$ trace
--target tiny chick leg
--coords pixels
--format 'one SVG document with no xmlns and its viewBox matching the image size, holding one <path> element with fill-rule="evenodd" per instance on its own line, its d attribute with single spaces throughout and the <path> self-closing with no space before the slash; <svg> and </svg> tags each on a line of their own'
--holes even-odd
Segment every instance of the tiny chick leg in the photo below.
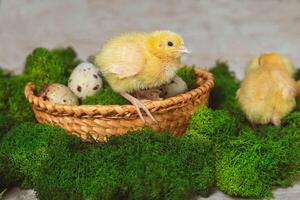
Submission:
<svg viewBox="0 0 300 200">
<path fill-rule="evenodd" d="M 250 122 L 251 124 L 252 129 L 254 129 L 254 131 L 257 127 L 257 126 L 254 122 Z"/>
<path fill-rule="evenodd" d="M 277 116 L 273 116 L 271 120 L 272 123 L 276 126 L 280 126 L 281 125 L 281 121 L 279 117 Z"/>
<path fill-rule="evenodd" d="M 140 109 L 141 108 L 145 111 L 148 116 L 155 122 L 157 122 L 153 116 L 147 108 L 142 102 L 141 104 L 141 101 L 136 98 L 125 92 L 121 92 L 120 95 L 121 95 L 134 105 L 140 118 L 141 118 L 143 122 L 145 122 L 144 117 L 143 117 L 141 112 Z"/>
</svg>

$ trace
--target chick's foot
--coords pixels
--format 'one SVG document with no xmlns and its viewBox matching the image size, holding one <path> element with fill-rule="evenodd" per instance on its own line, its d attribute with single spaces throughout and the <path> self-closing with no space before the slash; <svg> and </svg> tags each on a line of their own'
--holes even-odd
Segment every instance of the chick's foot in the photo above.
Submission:
<svg viewBox="0 0 300 200">
<path fill-rule="evenodd" d="M 271 121 L 274 125 L 279 127 L 280 125 L 281 127 L 281 121 L 279 117 L 275 116 L 273 116 L 271 120 Z"/>
<path fill-rule="evenodd" d="M 136 109 L 139 116 L 144 123 L 145 121 L 145 120 L 142 114 L 140 109 L 143 109 L 146 113 L 153 121 L 157 123 L 157 122 L 151 113 L 145 105 L 138 99 L 125 92 L 121 92 L 120 95 L 127 99 L 130 102 L 134 105 Z"/>
</svg>

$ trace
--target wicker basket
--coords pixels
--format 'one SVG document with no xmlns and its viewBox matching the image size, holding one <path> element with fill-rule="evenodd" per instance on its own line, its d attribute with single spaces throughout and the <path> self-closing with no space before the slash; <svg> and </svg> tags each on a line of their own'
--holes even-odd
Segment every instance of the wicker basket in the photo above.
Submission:
<svg viewBox="0 0 300 200">
<path fill-rule="evenodd" d="M 82 105 L 78 106 L 57 104 L 46 101 L 35 95 L 33 83 L 28 83 L 25 88 L 25 96 L 31 104 L 36 118 L 38 122 L 43 123 L 60 126 L 64 128 L 70 133 L 76 135 L 84 140 L 95 140 L 101 142 L 105 141 L 107 136 L 124 134 L 129 130 L 136 130 L 145 127 L 149 127 L 157 131 L 164 130 L 168 130 L 175 135 L 181 135 L 186 129 L 188 119 L 198 105 L 208 105 L 209 94 L 214 85 L 214 80 L 212 74 L 204 70 L 196 68 L 195 69 L 198 87 L 183 94 L 160 101 L 153 101 L 145 103 L 146 106 L 150 111 L 158 122 L 158 123 L 153 122 L 144 112 L 145 123 L 139 118 L 133 105 Z"/>
</svg>

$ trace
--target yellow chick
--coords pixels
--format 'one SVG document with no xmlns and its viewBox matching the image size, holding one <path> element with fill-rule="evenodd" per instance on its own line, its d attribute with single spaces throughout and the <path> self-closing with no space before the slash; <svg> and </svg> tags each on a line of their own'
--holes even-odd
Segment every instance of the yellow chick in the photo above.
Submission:
<svg viewBox="0 0 300 200">
<path fill-rule="evenodd" d="M 266 124 L 272 122 L 275 126 L 280 126 L 282 117 L 291 111 L 295 107 L 296 85 L 295 81 L 293 78 L 294 69 L 288 59 L 277 53 L 265 53 L 258 57 L 254 58 L 248 67 L 245 74 L 245 79 L 240 83 L 240 88 L 237 92 L 237 99 L 242 109 L 245 113 L 248 119 L 254 124 Z"/>
<path fill-rule="evenodd" d="M 100 69 L 100 70 L 114 91 L 116 91 L 134 105 L 140 118 L 145 121 L 141 113 L 140 109 L 143 109 L 150 118 L 155 122 L 155 119 L 146 107 L 141 101 L 129 94 L 130 93 L 139 90 L 157 87 L 170 81 L 176 74 L 177 69 L 181 66 L 181 59 L 182 54 L 190 52 L 184 47 L 184 42 L 181 36 L 176 33 L 169 31 L 156 31 L 149 33 L 131 33 L 123 34 L 112 39 L 106 43 L 95 57 L 95 63 Z"/>
</svg>

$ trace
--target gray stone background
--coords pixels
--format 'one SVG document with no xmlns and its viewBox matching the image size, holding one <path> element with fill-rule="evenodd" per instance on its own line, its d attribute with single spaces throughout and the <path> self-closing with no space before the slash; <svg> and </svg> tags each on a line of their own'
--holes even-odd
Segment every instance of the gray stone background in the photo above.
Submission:
<svg viewBox="0 0 300 200">
<path fill-rule="evenodd" d="M 0 0 L 0 66 L 17 72 L 21 71 L 26 56 L 35 48 L 40 46 L 49 48 L 69 46 L 73 46 L 81 59 L 85 59 L 96 52 L 107 39 L 122 32 L 137 31 L 150 31 L 160 29 L 168 29 L 178 32 L 184 37 L 186 46 L 192 51 L 192 55 L 184 58 L 184 63 L 191 64 L 207 68 L 213 65 L 216 60 L 228 61 L 232 70 L 236 72 L 239 78 L 243 77 L 244 67 L 253 56 L 267 51 L 277 51 L 289 57 L 298 69 L 300 65 L 300 0 L 267 0 L 263 1 L 257 0 L 158 0 L 147 1 L 137 0 L 63 0 Z M 300 199 L 300 183 L 293 187 L 275 190 L 275 198 L 280 200 L 287 199 Z M 3 199 L 34 199 L 33 192 L 15 189 Z M 207 199 L 229 199 L 229 197 L 217 191 Z"/>
</svg>

